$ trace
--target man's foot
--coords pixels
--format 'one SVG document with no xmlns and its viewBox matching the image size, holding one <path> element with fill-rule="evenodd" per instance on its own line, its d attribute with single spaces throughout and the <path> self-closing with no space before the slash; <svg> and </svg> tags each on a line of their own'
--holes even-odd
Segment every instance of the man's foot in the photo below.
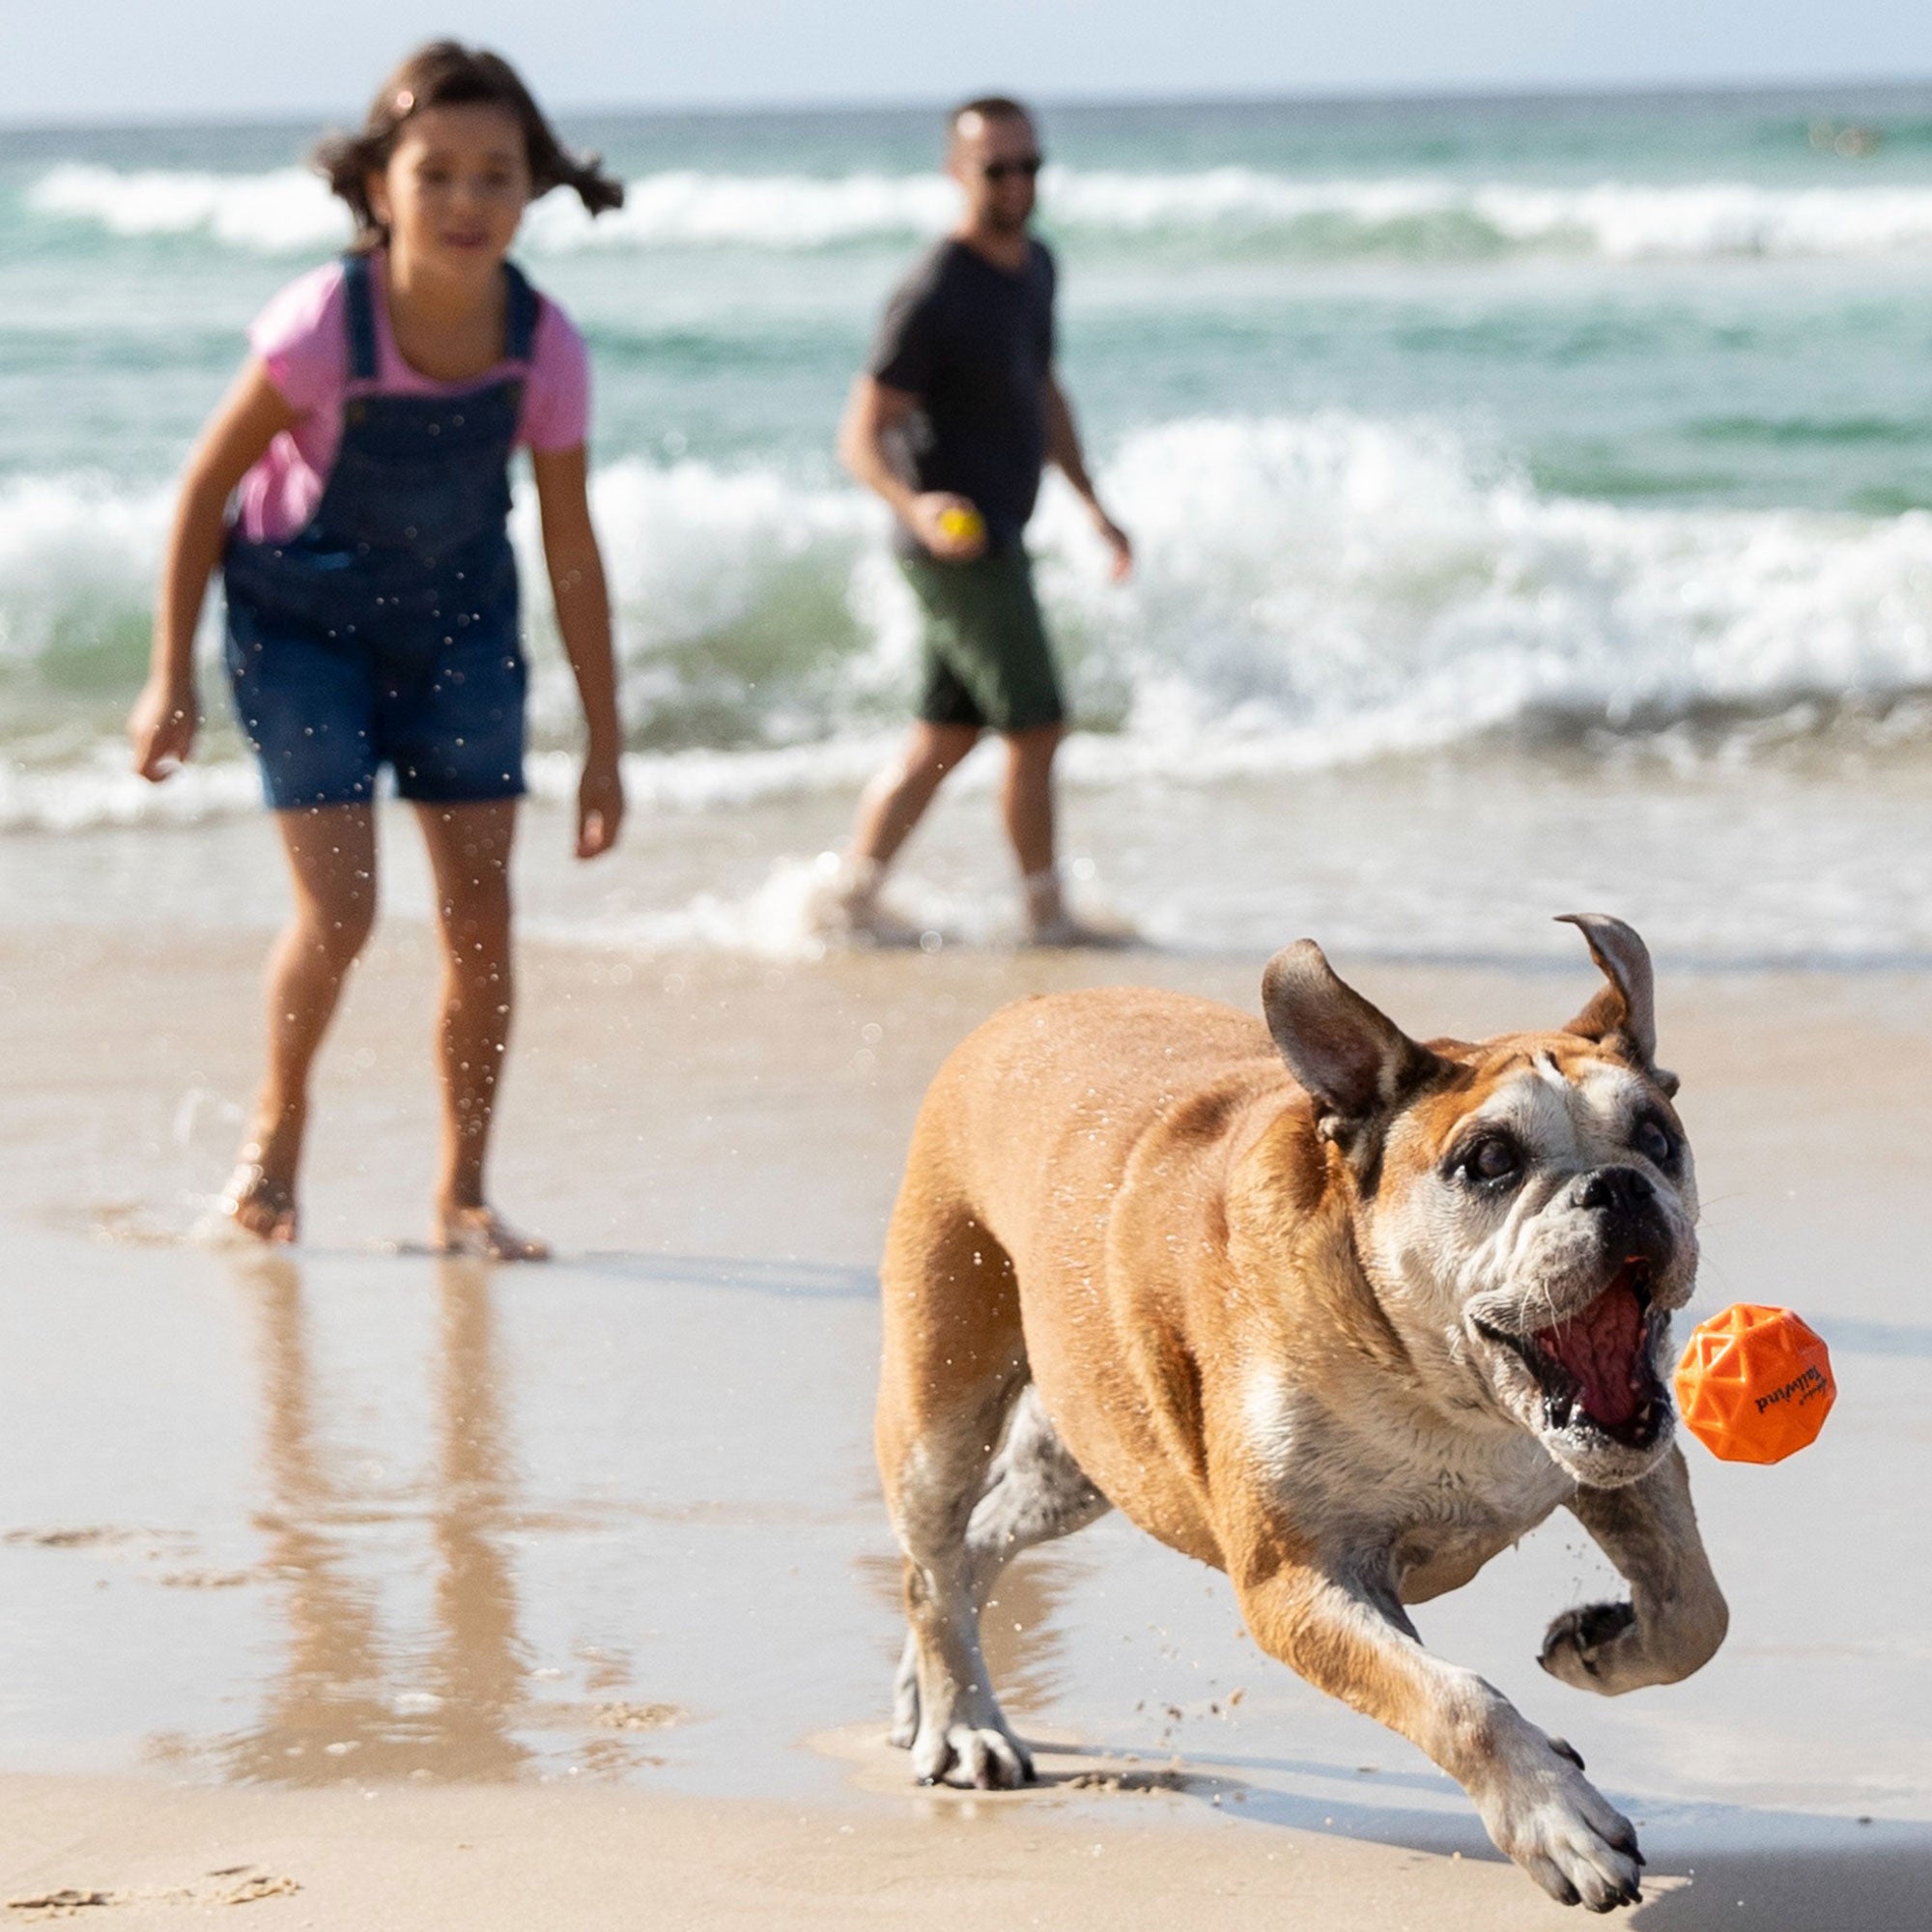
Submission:
<svg viewBox="0 0 1932 1932">
<path fill-rule="evenodd" d="M 1118 950 L 1137 943 L 1139 935 L 1122 923 L 1094 921 L 1077 916 L 1066 906 L 1058 871 L 1051 867 L 1024 878 L 1021 883 L 1027 945 L 1039 948 Z"/>
<path fill-rule="evenodd" d="M 850 940 L 872 948 L 918 950 L 923 944 L 924 930 L 890 908 L 873 902 L 842 909 L 838 929 Z"/>
<path fill-rule="evenodd" d="M 923 945 L 923 929 L 882 903 L 879 896 L 886 869 L 870 859 L 840 860 L 820 902 L 818 923 L 830 932 L 869 947 L 916 949 Z"/>
<path fill-rule="evenodd" d="M 252 1150 L 245 1149 L 214 1207 L 215 1226 L 224 1232 L 229 1228 L 269 1244 L 291 1244 L 298 1238 L 298 1222 L 293 1183 L 269 1173 Z"/>
<path fill-rule="evenodd" d="M 1025 942 L 1029 947 L 1046 949 L 1122 950 L 1139 944 L 1139 935 L 1129 927 L 1091 923 L 1064 911 L 1052 920 L 1029 923 Z"/>
<path fill-rule="evenodd" d="M 431 1243 L 440 1253 L 501 1262 L 544 1262 L 552 1258 L 550 1243 L 518 1231 L 487 1204 L 440 1209 Z"/>
</svg>

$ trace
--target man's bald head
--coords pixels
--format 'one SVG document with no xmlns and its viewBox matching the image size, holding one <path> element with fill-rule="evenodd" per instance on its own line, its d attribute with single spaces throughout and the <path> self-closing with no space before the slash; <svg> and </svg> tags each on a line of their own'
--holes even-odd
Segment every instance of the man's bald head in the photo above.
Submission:
<svg viewBox="0 0 1932 1932">
<path fill-rule="evenodd" d="M 1017 123 L 1032 130 L 1034 118 L 1023 104 L 1009 97 L 987 96 L 967 101 L 954 108 L 948 119 L 950 142 L 956 145 L 962 140 L 973 140 L 995 122 Z"/>
</svg>

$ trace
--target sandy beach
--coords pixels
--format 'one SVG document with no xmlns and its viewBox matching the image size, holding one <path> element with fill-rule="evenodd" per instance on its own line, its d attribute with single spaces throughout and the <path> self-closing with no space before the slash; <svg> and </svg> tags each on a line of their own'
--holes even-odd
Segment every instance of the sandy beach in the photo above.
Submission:
<svg viewBox="0 0 1932 1932">
<path fill-rule="evenodd" d="M 230 1903 L 290 1927 L 898 1925 L 965 1911 L 1040 1926 L 1285 1923 L 1518 1927 L 1562 1917 L 1491 1850 L 1465 1800 L 1406 1745 L 1316 1695 L 1246 1641 L 1225 1584 L 1113 1519 L 1015 1567 L 988 1622 L 989 1659 L 1018 1724 L 1042 1745 L 1043 1788 L 993 1798 L 916 1792 L 881 1736 L 897 1629 L 895 1566 L 868 1458 L 877 1241 L 923 1082 L 964 1030 L 1019 993 L 1104 980 L 1152 980 L 1252 1006 L 1262 956 L 1151 952 L 1090 959 L 973 949 L 803 961 L 531 940 L 497 1183 L 503 1204 L 559 1242 L 551 1267 L 494 1270 L 415 1250 L 432 1144 L 426 1018 L 433 962 L 406 867 L 326 1056 L 301 1248 L 278 1255 L 210 1250 L 185 1238 L 223 1168 L 255 1067 L 253 999 L 273 874 L 203 926 L 156 917 L 144 851 L 199 903 L 217 902 L 266 827 L 187 839 L 103 833 L 11 841 L 0 946 L 0 1212 L 9 1293 L 0 1301 L 0 1889 L 10 1920 L 68 1913 L 156 1924 Z M 1700 1316 L 1740 1297 L 1795 1305 L 1833 1342 L 1842 1394 L 1822 1442 L 1777 1469 L 1724 1466 L 1693 1448 L 1695 1494 L 1734 1618 L 1726 1649 L 1690 1683 L 1612 1702 L 1577 1697 L 1533 1664 L 1548 1617 L 1602 1591 L 1605 1568 L 1565 1519 L 1422 1615 L 1424 1634 L 1574 1742 L 1642 1832 L 1653 1873 L 1638 1927 L 1922 1926 L 1932 1864 L 1932 1657 L 1921 1628 L 1932 1438 L 1922 1413 L 1932 983 L 1922 972 L 1661 972 L 1662 1056 L 1682 1073 L 1706 1209 Z M 1420 965 L 1342 953 L 1338 963 L 1414 1031 L 1489 1031 L 1566 1016 L 1591 989 L 1585 965 Z M 559 826 L 537 811 L 525 864 L 544 867 Z"/>
</svg>

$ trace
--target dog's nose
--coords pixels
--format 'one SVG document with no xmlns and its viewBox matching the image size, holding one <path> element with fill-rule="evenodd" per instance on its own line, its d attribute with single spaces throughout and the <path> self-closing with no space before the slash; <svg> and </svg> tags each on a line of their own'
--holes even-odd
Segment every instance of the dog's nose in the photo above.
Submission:
<svg viewBox="0 0 1932 1932">
<path fill-rule="evenodd" d="M 1626 1166 L 1608 1166 L 1595 1171 L 1582 1179 L 1577 1187 L 1575 1204 L 1581 1208 L 1630 1214 L 1649 1207 L 1655 1198 L 1649 1179 L 1636 1169 Z"/>
</svg>

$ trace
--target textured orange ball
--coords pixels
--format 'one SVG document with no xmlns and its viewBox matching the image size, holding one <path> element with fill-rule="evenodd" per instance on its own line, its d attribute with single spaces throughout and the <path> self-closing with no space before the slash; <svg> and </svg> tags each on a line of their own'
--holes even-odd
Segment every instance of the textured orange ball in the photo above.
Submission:
<svg viewBox="0 0 1932 1932">
<path fill-rule="evenodd" d="M 1790 1310 L 1739 1302 L 1702 1323 L 1693 1331 L 1674 1375 L 1676 1397 L 1685 1424 L 1716 1456 L 1727 1461 L 1773 1464 L 1809 1445 L 1818 1435 L 1836 1395 L 1825 1342 Z"/>
</svg>

